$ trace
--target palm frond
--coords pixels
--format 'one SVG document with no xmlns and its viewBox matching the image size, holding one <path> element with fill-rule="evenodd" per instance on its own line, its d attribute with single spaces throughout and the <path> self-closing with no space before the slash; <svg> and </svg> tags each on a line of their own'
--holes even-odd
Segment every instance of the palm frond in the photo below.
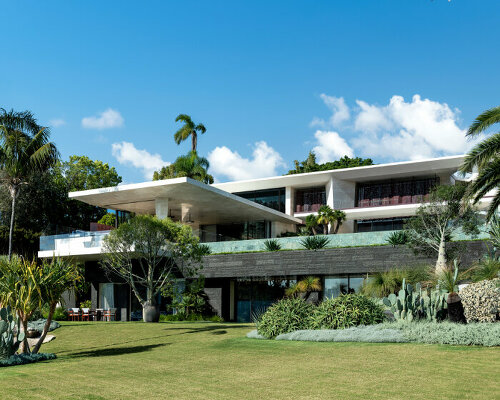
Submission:
<svg viewBox="0 0 500 400">
<path fill-rule="evenodd" d="M 204 132 L 205 134 L 206 130 L 205 126 L 201 123 L 199 123 L 194 129 L 199 132 L 203 134 Z"/>
<path fill-rule="evenodd" d="M 475 136 L 489 128 L 492 125 L 500 122 L 500 106 L 498 106 L 487 110 L 477 117 L 475 121 L 471 125 L 468 130 L 466 135 L 471 137 Z"/>
<path fill-rule="evenodd" d="M 500 133 L 497 133 L 492 136 L 484 140 L 478 144 L 468 153 L 460 170 L 460 171 L 465 173 L 474 171 L 473 170 L 475 166 L 480 170 L 490 162 L 492 158 L 498 157 L 500 153 Z"/>
</svg>

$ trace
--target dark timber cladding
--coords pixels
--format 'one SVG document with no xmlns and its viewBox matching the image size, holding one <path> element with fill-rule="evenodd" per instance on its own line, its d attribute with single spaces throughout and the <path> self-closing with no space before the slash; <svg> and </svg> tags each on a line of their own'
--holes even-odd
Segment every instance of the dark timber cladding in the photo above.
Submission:
<svg viewBox="0 0 500 400">
<path fill-rule="evenodd" d="M 315 251 L 309 250 L 246 253 L 236 254 L 212 255 L 204 257 L 202 273 L 206 278 L 220 278 L 261 277 L 316 274 L 321 275 L 354 274 L 360 274 L 387 270 L 394 267 L 413 266 L 426 264 L 433 265 L 436 257 L 417 256 L 405 246 L 371 246 L 363 247 L 324 249 Z M 481 241 L 458 242 L 465 247 L 460 259 L 462 268 L 470 266 L 482 258 L 487 250 L 485 242 Z"/>
</svg>

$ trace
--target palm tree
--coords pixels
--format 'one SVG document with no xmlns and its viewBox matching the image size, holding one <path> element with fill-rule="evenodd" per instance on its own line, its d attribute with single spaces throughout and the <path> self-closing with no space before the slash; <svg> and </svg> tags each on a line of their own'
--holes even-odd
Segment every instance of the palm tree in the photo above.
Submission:
<svg viewBox="0 0 500 400">
<path fill-rule="evenodd" d="M 333 223 L 335 226 L 332 233 L 337 234 L 339 229 L 342 224 L 346 219 L 346 213 L 340 210 L 334 210 L 333 213 Z"/>
<path fill-rule="evenodd" d="M 316 229 L 319 224 L 318 220 L 318 216 L 313 214 L 311 214 L 307 216 L 305 220 L 306 228 L 311 231 L 312 231 L 313 235 L 316 235 L 317 233 Z"/>
<path fill-rule="evenodd" d="M 27 184 L 29 178 L 32 174 L 46 171 L 57 162 L 59 155 L 55 144 L 49 141 L 50 132 L 48 128 L 39 126 L 30 111 L 18 112 L 12 110 L 8 112 L 4 109 L 0 109 L 0 178 L 9 191 L 12 201 L 8 254 L 10 259 L 12 252 L 12 241 L 15 213 L 15 205 L 22 186 Z"/>
<path fill-rule="evenodd" d="M 209 163 L 207 159 L 203 157 L 199 157 L 196 152 L 191 152 L 187 155 L 178 157 L 174 163 L 168 166 L 162 168 L 159 172 L 156 170 L 153 176 L 153 180 L 170 179 L 170 178 L 187 177 L 194 179 L 207 184 L 213 183 L 214 179 L 212 175 L 208 174 Z"/>
<path fill-rule="evenodd" d="M 324 226 L 323 230 L 324 234 L 328 234 L 329 232 L 329 225 L 334 222 L 334 212 L 331 207 L 327 205 L 324 205 L 319 208 L 318 213 L 318 223 Z"/>
<path fill-rule="evenodd" d="M 174 139 L 177 144 L 179 144 L 190 136 L 192 140 L 192 152 L 196 152 L 197 148 L 197 136 L 198 132 L 202 134 L 206 132 L 206 129 L 204 125 L 200 123 L 196 125 L 192 120 L 190 116 L 185 114 L 179 114 L 175 120 L 176 122 L 181 121 L 185 123 L 174 135 Z"/>
<path fill-rule="evenodd" d="M 497 132 L 485 139 L 474 147 L 467 155 L 461 168 L 462 173 L 471 173 L 476 167 L 479 173 L 471 184 L 468 191 L 468 200 L 472 199 L 474 203 L 479 202 L 482 197 L 493 189 L 497 189 L 497 192 L 489 208 L 487 215 L 488 221 L 495 215 L 496 211 L 500 205 L 500 133 Z M 469 128 L 466 135 L 471 138 L 477 137 L 481 133 L 500 121 L 500 106 L 489 109 L 479 115 Z"/>
</svg>

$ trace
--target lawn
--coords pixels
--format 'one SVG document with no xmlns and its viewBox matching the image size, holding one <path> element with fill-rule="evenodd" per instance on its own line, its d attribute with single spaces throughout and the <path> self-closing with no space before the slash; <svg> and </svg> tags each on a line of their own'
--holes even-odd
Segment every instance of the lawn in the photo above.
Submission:
<svg viewBox="0 0 500 400">
<path fill-rule="evenodd" d="M 54 332 L 58 339 L 42 347 L 43 351 L 57 353 L 59 359 L 41 363 L 0 369 L 0 399 L 260 399 L 454 399 L 499 399 L 498 376 L 500 369 L 500 348 L 459 347 L 440 345 L 397 344 L 323 343 L 254 340 L 245 338 L 245 333 L 252 329 L 250 324 L 212 323 L 93 323 L 66 323 Z"/>
</svg>

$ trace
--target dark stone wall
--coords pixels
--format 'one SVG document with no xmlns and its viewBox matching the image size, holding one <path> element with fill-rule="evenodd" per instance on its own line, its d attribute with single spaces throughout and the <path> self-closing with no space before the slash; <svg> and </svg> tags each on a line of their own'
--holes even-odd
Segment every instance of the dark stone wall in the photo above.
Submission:
<svg viewBox="0 0 500 400">
<path fill-rule="evenodd" d="M 412 251 L 405 246 L 371 246 L 366 247 L 324 249 L 315 251 L 305 250 L 214 255 L 204 257 L 204 267 L 201 272 L 206 278 L 255 277 L 299 275 L 315 274 L 319 275 L 358 274 L 381 271 L 396 267 L 414 266 L 426 264 L 433 265 L 437 257 L 416 256 Z M 460 242 L 463 247 L 460 258 L 462 268 L 469 266 L 483 257 L 487 251 L 486 243 L 481 241 Z"/>
</svg>

